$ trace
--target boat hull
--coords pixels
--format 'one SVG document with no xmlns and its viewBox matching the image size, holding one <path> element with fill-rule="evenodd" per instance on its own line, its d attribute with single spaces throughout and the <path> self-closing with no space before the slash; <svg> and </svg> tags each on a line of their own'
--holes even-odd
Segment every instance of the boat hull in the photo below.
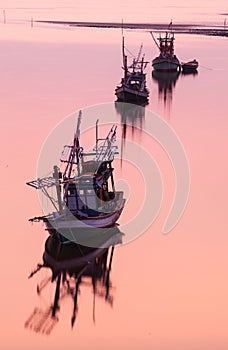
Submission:
<svg viewBox="0 0 228 350">
<path fill-rule="evenodd" d="M 100 246 L 101 242 L 97 239 L 98 237 L 97 232 L 100 235 L 108 230 L 104 228 L 110 228 L 116 223 L 120 216 L 123 210 L 125 204 L 125 200 L 122 192 L 117 192 L 117 196 L 118 200 L 115 204 L 115 208 L 110 212 L 101 212 L 99 216 L 82 216 L 74 214 L 74 215 L 70 212 L 60 215 L 53 215 L 46 218 L 45 222 L 46 228 L 51 235 L 58 233 L 70 241 L 74 241 L 86 246 L 95 247 Z M 92 234 L 84 234 L 85 230 L 91 230 Z"/>
<path fill-rule="evenodd" d="M 182 66 L 182 72 L 185 73 L 195 73 L 197 71 L 198 67 L 198 62 L 196 61 L 190 61 L 192 62 L 182 63 L 181 68 Z"/>
<path fill-rule="evenodd" d="M 155 58 L 152 62 L 152 66 L 154 69 L 155 70 L 161 72 L 175 72 L 179 70 L 180 68 L 180 63 L 178 59 L 173 59 L 159 58 Z"/>
<path fill-rule="evenodd" d="M 125 86 L 119 86 L 121 87 L 117 87 L 115 91 L 115 95 L 117 96 L 117 100 L 120 102 L 130 102 L 139 103 L 148 102 L 149 92 L 147 91 L 140 91 L 129 88 Z"/>
<path fill-rule="evenodd" d="M 54 230 L 55 231 L 59 231 L 63 232 L 65 230 L 78 229 L 82 229 L 90 227 L 98 228 L 102 228 L 109 227 L 115 224 L 115 223 L 119 218 L 122 212 L 123 208 L 123 206 L 119 209 L 112 213 L 102 215 L 98 217 L 92 217 L 84 218 L 71 215 L 64 216 L 62 217 L 52 218 L 48 219 L 45 223 L 47 230 L 51 232 Z"/>
</svg>

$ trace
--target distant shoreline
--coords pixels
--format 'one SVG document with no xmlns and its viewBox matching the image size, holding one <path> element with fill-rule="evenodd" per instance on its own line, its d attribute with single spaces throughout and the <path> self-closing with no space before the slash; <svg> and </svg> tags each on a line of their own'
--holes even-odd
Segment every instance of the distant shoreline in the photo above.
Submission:
<svg viewBox="0 0 228 350">
<path fill-rule="evenodd" d="M 103 22 L 81 22 L 61 21 L 39 20 L 35 22 L 53 24 L 58 24 L 67 26 L 84 27 L 107 28 L 139 29 L 159 31 L 168 31 L 168 24 L 137 23 L 127 23 Z M 199 24 L 172 24 L 172 30 L 174 33 L 187 34 L 194 34 L 212 36 L 228 37 L 228 26 L 208 26 Z"/>
</svg>

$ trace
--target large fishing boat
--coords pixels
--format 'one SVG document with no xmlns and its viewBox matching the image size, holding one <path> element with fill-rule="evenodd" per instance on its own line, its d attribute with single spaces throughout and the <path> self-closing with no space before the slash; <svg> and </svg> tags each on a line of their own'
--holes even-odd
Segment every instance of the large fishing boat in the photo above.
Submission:
<svg viewBox="0 0 228 350">
<path fill-rule="evenodd" d="M 137 57 L 133 59 L 132 65 L 128 65 L 127 58 L 125 51 L 124 40 L 124 36 L 122 42 L 123 64 L 124 76 L 121 80 L 121 84 L 115 88 L 115 93 L 118 102 L 126 102 L 140 104 L 148 104 L 149 91 L 146 86 L 146 76 L 145 69 L 148 63 L 144 59 L 144 55 L 142 55 L 142 44 Z"/>
<path fill-rule="evenodd" d="M 72 145 L 65 146 L 60 160 L 64 167 L 62 171 L 56 164 L 54 167 L 52 176 L 43 178 L 28 182 L 27 184 L 43 192 L 54 208 L 53 212 L 37 217 L 30 219 L 32 221 L 43 220 L 50 234 L 58 232 L 69 239 L 90 246 L 97 246 L 97 239 L 96 232 L 92 235 L 84 235 L 80 229 L 91 228 L 101 228 L 113 226 L 120 216 L 125 204 L 122 191 L 115 191 L 112 163 L 117 152 L 116 139 L 116 126 L 113 125 L 106 138 L 98 138 L 98 120 L 96 123 L 96 144 L 92 151 L 85 153 L 79 142 L 81 117 L 81 111 L 79 114 L 77 126 Z M 55 196 L 53 196 L 53 188 L 55 188 Z M 103 233 L 99 229 L 98 236 Z M 95 239 L 95 244 L 92 240 Z"/>
<path fill-rule="evenodd" d="M 178 58 L 176 56 L 174 52 L 174 40 L 175 40 L 173 32 L 169 32 L 167 31 L 164 36 L 160 34 L 160 35 L 158 39 L 159 43 L 159 45 L 157 42 L 154 37 L 152 32 L 151 31 L 151 35 L 160 52 L 159 56 L 153 59 L 152 62 L 152 66 L 156 71 L 167 72 L 173 72 L 179 70 L 180 70 L 180 62 Z"/>
</svg>

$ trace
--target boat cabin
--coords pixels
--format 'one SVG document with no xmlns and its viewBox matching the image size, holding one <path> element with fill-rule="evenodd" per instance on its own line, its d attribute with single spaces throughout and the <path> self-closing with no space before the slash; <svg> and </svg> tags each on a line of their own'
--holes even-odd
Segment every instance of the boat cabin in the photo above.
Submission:
<svg viewBox="0 0 228 350">
<path fill-rule="evenodd" d="M 174 54 L 174 40 L 175 40 L 173 35 L 166 33 L 165 37 L 161 37 L 161 35 L 158 40 L 159 40 L 160 56 L 163 57 L 172 57 Z"/>
<path fill-rule="evenodd" d="M 127 80 L 127 86 L 132 89 L 140 91 L 141 90 L 143 90 L 144 86 L 144 74 L 134 73 L 136 74 L 130 74 Z"/>
<path fill-rule="evenodd" d="M 115 193 L 113 175 L 113 169 L 110 161 L 106 162 L 102 162 L 92 176 L 89 170 L 94 170 L 95 164 L 84 164 L 84 172 L 78 177 L 67 182 L 65 186 L 64 202 L 71 213 L 80 211 L 88 215 L 97 215 L 106 202 L 112 201 L 115 197 Z"/>
</svg>

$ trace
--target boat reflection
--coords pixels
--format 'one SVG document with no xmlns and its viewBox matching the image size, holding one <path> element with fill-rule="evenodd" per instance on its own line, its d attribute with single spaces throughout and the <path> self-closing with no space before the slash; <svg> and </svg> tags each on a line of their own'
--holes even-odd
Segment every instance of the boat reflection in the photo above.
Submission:
<svg viewBox="0 0 228 350">
<path fill-rule="evenodd" d="M 121 117 L 122 131 L 122 139 L 126 139 L 127 127 L 128 126 L 130 126 L 133 133 L 135 128 L 142 129 L 142 125 L 145 118 L 145 107 L 146 103 L 142 104 L 133 104 L 121 102 L 115 102 L 115 107 L 117 114 Z"/>
<path fill-rule="evenodd" d="M 177 81 L 180 75 L 180 71 L 170 72 L 164 72 L 152 71 L 152 80 L 158 84 L 158 96 L 159 100 L 164 102 L 164 106 L 170 108 L 172 103 L 173 90 L 174 90 Z"/>
<path fill-rule="evenodd" d="M 119 115 L 121 119 L 122 130 L 121 143 L 121 164 L 122 166 L 123 155 L 125 144 L 125 142 L 127 138 L 127 129 L 130 129 L 131 135 L 130 133 L 130 138 L 135 136 L 134 135 L 135 131 L 137 130 L 141 131 L 145 117 L 145 107 L 146 103 L 139 105 L 122 102 L 115 102 L 115 107 L 117 115 Z"/>
<path fill-rule="evenodd" d="M 181 75 L 184 76 L 197 76 L 198 75 L 198 71 L 197 70 L 193 71 L 188 70 L 190 71 L 185 70 L 187 71 L 182 71 Z"/>
<path fill-rule="evenodd" d="M 81 287 L 92 287 L 93 293 L 93 318 L 95 322 L 95 301 L 96 297 L 103 298 L 111 307 L 113 303 L 113 297 L 110 280 L 110 274 L 115 245 L 122 243 L 122 234 L 116 225 L 113 227 L 100 229 L 100 233 L 103 237 L 101 247 L 96 248 L 88 247 L 70 241 L 62 236 L 57 234 L 49 236 L 46 241 L 43 256 L 43 263 L 37 265 L 36 269 L 30 274 L 29 279 L 41 269 L 48 269 L 51 275 L 43 279 L 37 287 L 37 292 L 40 296 L 49 285 L 50 289 L 55 282 L 55 293 L 53 302 L 43 310 L 43 309 L 36 307 L 25 323 L 25 328 L 29 329 L 38 333 L 49 335 L 59 320 L 58 315 L 60 311 L 60 304 L 63 299 L 70 298 L 72 301 L 72 308 L 71 325 L 74 326 L 78 312 L 78 298 Z M 93 228 L 87 230 L 83 229 L 84 234 L 91 236 L 93 233 Z M 96 229 L 94 234 L 98 235 L 98 229 Z"/>
</svg>

